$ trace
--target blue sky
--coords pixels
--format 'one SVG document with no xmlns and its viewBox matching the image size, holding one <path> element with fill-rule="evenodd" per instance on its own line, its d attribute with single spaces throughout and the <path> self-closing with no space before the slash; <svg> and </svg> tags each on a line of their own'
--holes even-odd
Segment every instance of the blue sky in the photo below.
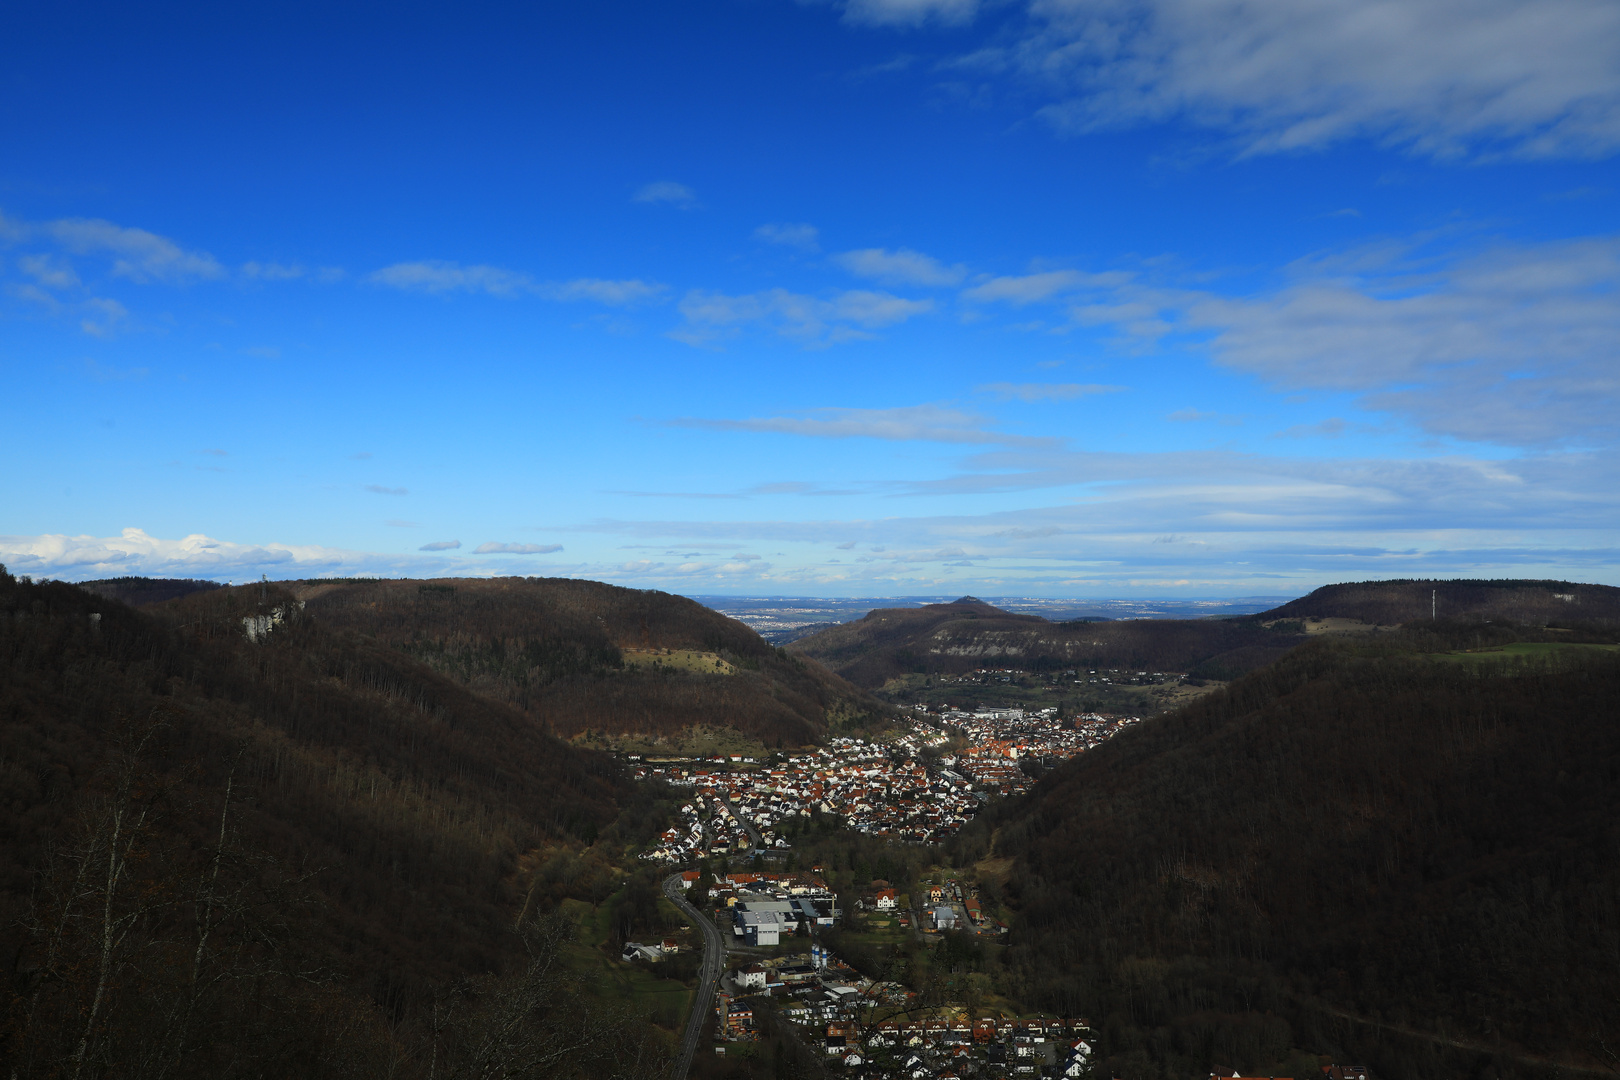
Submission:
<svg viewBox="0 0 1620 1080">
<path fill-rule="evenodd" d="M 1330 581 L 1409 576 L 1555 577 L 1620 584 L 1620 201 L 1620 6 L 1595 0 L 1141 0 L 721 0 L 675 4 L 389 6 L 60 4 L 9 11 L 0 48 L 0 563 L 37 577 L 562 574 L 697 594 L 828 595 L 1222 596 L 1297 593 Z"/>
</svg>

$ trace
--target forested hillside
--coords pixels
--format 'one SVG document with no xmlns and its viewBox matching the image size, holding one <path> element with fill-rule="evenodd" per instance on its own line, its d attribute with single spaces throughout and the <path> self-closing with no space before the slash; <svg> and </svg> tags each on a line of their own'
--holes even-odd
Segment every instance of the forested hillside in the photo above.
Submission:
<svg viewBox="0 0 1620 1080">
<path fill-rule="evenodd" d="M 987 666 L 1049 671 L 1075 667 L 1186 671 L 1214 678 L 1230 678 L 1273 661 L 1304 638 L 1286 629 L 1271 630 L 1257 623 L 1228 620 L 1135 620 L 1055 623 L 1038 616 L 1008 613 L 969 596 L 954 602 L 907 609 L 878 609 L 861 619 L 824 630 L 788 645 L 789 651 L 818 660 L 856 685 L 875 689 L 899 675 L 915 672 L 960 673 Z"/>
<path fill-rule="evenodd" d="M 1101 1076 L 1186 1078 L 1222 1065 L 1252 1075 L 1307 1075 L 1316 1060 L 1292 1055 L 1299 1048 L 1368 1064 L 1379 1077 L 1615 1075 L 1620 1064 L 1620 762 L 1620 652 L 1551 642 L 1601 636 L 1452 623 L 1425 630 L 1314 640 L 1275 665 L 1136 729 L 1054 771 L 1030 795 L 963 833 L 961 858 L 1005 875 L 1004 895 L 1019 913 L 1006 969 L 1013 992 L 1031 1007 L 1093 1016 L 1101 1038 Z"/>
<path fill-rule="evenodd" d="M 480 1053 L 512 1062 L 529 1053 L 573 1047 L 548 1075 L 628 1075 L 642 1068 L 657 1045 L 645 1023 L 583 1012 L 585 1000 L 557 962 L 561 937 L 544 918 L 560 864 L 578 890 L 587 846 L 630 843 L 649 816 L 612 760 L 553 738 L 516 708 L 479 696 L 396 648 L 309 617 L 287 590 L 272 585 L 196 592 L 154 616 L 65 584 L 18 582 L 0 570 L 0 906 L 8 995 L 0 1051 L 13 1076 L 394 1076 L 482 1074 L 469 1063 Z M 493 1034 L 514 1012 L 530 1017 L 518 1046 Z M 244 632 L 244 618 L 269 631 L 253 642 Z"/>
<path fill-rule="evenodd" d="M 1416 621 L 1429 621 L 1432 615 L 1448 621 L 1507 621 L 1524 624 L 1564 626 L 1620 624 L 1620 588 L 1563 581 L 1509 579 L 1505 580 L 1417 580 L 1350 583 L 1325 586 L 1271 611 L 1250 617 L 1245 621 L 1264 622 L 1280 619 L 1347 619 L 1369 624 L 1390 626 Z"/>
<path fill-rule="evenodd" d="M 875 718 L 885 707 L 816 663 L 776 650 L 745 625 L 680 596 L 569 579 L 506 578 L 411 581 L 288 583 L 309 617 L 324 626 L 353 632 L 417 658 L 483 696 L 513 705 L 547 729 L 567 738 L 584 731 L 672 737 L 699 726 L 731 728 L 772 748 L 795 747 L 821 740 L 839 719 Z M 661 659 L 670 652 L 686 653 L 684 665 Z M 201 594 L 179 604 L 216 602 Z"/>
</svg>

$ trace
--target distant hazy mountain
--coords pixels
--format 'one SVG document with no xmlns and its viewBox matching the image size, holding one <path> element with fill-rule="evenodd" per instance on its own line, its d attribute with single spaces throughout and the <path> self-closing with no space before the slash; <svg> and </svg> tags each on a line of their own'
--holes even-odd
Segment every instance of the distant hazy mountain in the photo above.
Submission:
<svg viewBox="0 0 1620 1080">
<path fill-rule="evenodd" d="M 1196 671 L 1226 679 L 1275 660 L 1304 638 L 1290 632 L 1269 630 L 1259 624 L 1220 619 L 1083 621 L 1054 622 L 1037 615 L 1010 613 L 970 596 L 955 601 L 912 608 L 874 610 L 861 619 L 831 627 L 790 644 L 790 651 L 816 659 L 859 686 L 875 688 L 906 672 L 958 673 L 986 666 L 1048 671 L 1074 667 Z"/>
<path fill-rule="evenodd" d="M 1432 619 L 1476 621 L 1495 620 L 1538 625 L 1568 625 L 1620 621 L 1620 587 L 1560 581 L 1510 580 L 1408 580 L 1365 582 L 1330 585 L 1254 617 L 1258 620 L 1317 618 L 1342 618 L 1378 625 L 1391 625 Z"/>
</svg>

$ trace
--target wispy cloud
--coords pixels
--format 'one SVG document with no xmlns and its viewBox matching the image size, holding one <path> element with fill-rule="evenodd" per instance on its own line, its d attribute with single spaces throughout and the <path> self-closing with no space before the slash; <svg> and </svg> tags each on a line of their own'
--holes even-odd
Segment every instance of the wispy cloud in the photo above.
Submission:
<svg viewBox="0 0 1620 1080">
<path fill-rule="evenodd" d="M 890 251 L 879 247 L 845 252 L 833 257 L 833 261 L 855 276 L 893 285 L 948 286 L 957 284 L 966 277 L 966 268 L 961 266 L 948 266 L 933 257 L 908 249 Z"/>
<path fill-rule="evenodd" d="M 677 305 L 687 324 L 670 335 L 693 345 L 708 345 L 751 325 L 762 325 L 808 345 L 868 338 L 870 331 L 898 324 L 935 309 L 933 300 L 911 300 L 888 293 L 864 290 L 849 290 L 821 297 L 793 293 L 781 288 L 756 293 L 736 295 L 700 290 L 689 291 Z"/>
<path fill-rule="evenodd" d="M 610 306 L 629 306 L 656 301 L 668 291 L 666 286 L 637 279 L 619 280 L 584 278 L 563 282 L 541 282 L 523 273 L 485 265 L 462 265 L 454 262 L 431 260 L 393 264 L 366 275 L 367 282 L 405 290 L 437 294 L 450 293 L 480 293 L 503 298 L 529 296 L 558 301 L 591 301 Z"/>
<path fill-rule="evenodd" d="M 931 23 L 950 25 L 961 25 L 972 21 L 978 10 L 978 0 L 848 0 L 845 6 L 844 18 L 848 22 L 861 25 L 916 27 Z"/>
<path fill-rule="evenodd" d="M 998 382 L 979 386 L 977 392 L 994 396 L 1002 400 L 1018 399 L 1026 402 L 1075 400 L 1080 397 L 1119 392 L 1127 389 L 1122 386 L 1098 384 L 1079 384 L 1073 383 L 1051 384 Z"/>
<path fill-rule="evenodd" d="M 539 286 L 536 291 L 541 297 L 563 301 L 587 300 L 609 306 L 631 306 L 658 301 L 668 290 L 663 284 L 645 282 L 639 279 L 617 280 L 583 278 L 566 282 Z"/>
<path fill-rule="evenodd" d="M 240 271 L 243 277 L 253 280 L 273 282 L 306 279 L 319 283 L 328 284 L 342 280 L 346 275 L 342 268 L 332 267 L 307 268 L 301 264 L 286 264 L 272 261 L 268 262 L 249 261 L 242 265 Z"/>
<path fill-rule="evenodd" d="M 474 549 L 474 554 L 546 554 L 553 553 L 563 550 L 563 546 L 559 544 L 552 544 L 544 545 L 516 543 L 484 542 Z"/>
<path fill-rule="evenodd" d="M 373 484 L 363 485 L 363 490 L 371 493 L 390 496 L 404 496 L 409 494 L 408 489 L 403 487 L 392 487 Z"/>
<path fill-rule="evenodd" d="M 120 226 L 102 219 L 63 219 L 42 224 L 38 229 L 71 253 L 83 255 L 105 255 L 113 258 L 112 273 L 139 283 L 160 282 L 170 284 L 222 278 L 227 273 L 214 257 L 204 252 L 187 250 L 168 238 L 142 229 Z"/>
<path fill-rule="evenodd" d="M 1316 423 L 1295 425 L 1277 433 L 1275 437 L 1284 438 L 1336 438 L 1341 436 L 1351 427 L 1343 418 L 1333 417 Z"/>
<path fill-rule="evenodd" d="M 400 289 L 432 293 L 461 292 L 480 292 L 503 297 L 532 292 L 537 284 L 527 275 L 487 265 L 463 265 L 448 261 L 429 260 L 393 264 L 366 275 L 366 281 Z"/>
<path fill-rule="evenodd" d="M 1612 62 L 1620 35 L 1620 9 L 1605 0 L 1422 0 L 1371 6 L 1356 0 L 1256 0 L 1238 5 L 1212 0 L 1142 0 L 1130 3 L 1086 0 L 1030 0 L 1023 30 L 958 62 L 983 74 L 1012 73 L 1055 99 L 1041 113 L 1062 129 L 1081 132 L 1179 120 L 1227 133 L 1246 154 L 1288 152 L 1364 137 L 1438 157 L 1492 153 L 1526 157 L 1605 155 L 1620 147 L 1620 69 Z M 874 1 L 872 7 L 899 23 L 908 3 Z"/>
<path fill-rule="evenodd" d="M 819 251 L 819 232 L 814 226 L 804 223 L 767 223 L 757 227 L 753 234 L 756 238 L 770 243 L 797 248 L 809 252 Z"/>
<path fill-rule="evenodd" d="M 646 184 L 637 190 L 632 198 L 634 202 L 672 205 L 680 209 L 692 209 L 698 205 L 696 193 L 687 185 L 673 181 L 665 180 Z"/>
<path fill-rule="evenodd" d="M 42 286 L 49 289 L 62 290 L 74 288 L 81 284 L 79 277 L 70 263 L 58 256 L 48 254 L 24 255 L 18 261 L 20 268 Z"/>
<path fill-rule="evenodd" d="M 425 552 L 439 552 L 459 549 L 462 546 L 460 540 L 448 540 L 431 542 L 420 546 L 418 550 Z"/>
<path fill-rule="evenodd" d="M 1084 289 L 1113 288 L 1126 284 L 1132 276 L 1124 272 L 1089 274 L 1074 270 L 1054 270 L 1022 275 L 989 278 L 963 291 L 962 296 L 965 300 L 981 303 L 1003 302 L 1018 305 L 1040 302 Z"/>
<path fill-rule="evenodd" d="M 1612 361 L 1620 347 L 1620 237 L 1446 249 L 1430 237 L 1319 255 L 1288 266 L 1282 285 L 1241 295 L 1218 294 L 1203 280 L 1176 281 L 1171 271 L 1065 272 L 992 280 L 967 291 L 977 298 L 1056 305 L 1073 325 L 1115 328 L 1126 349 L 1179 348 L 1205 352 L 1227 368 L 1258 376 L 1276 388 L 1355 393 L 1364 407 L 1405 417 L 1433 434 L 1512 446 L 1607 445 L 1620 435 L 1620 378 Z"/>
<path fill-rule="evenodd" d="M 686 418 L 670 421 L 671 426 L 796 435 L 817 438 L 867 438 L 894 441 L 924 441 L 965 444 L 1052 445 L 1056 440 L 1030 438 L 993 431 L 988 428 L 989 419 L 980 415 L 937 405 L 919 405 L 884 409 L 828 408 L 809 410 L 799 415 L 741 419 L 712 419 Z"/>
</svg>

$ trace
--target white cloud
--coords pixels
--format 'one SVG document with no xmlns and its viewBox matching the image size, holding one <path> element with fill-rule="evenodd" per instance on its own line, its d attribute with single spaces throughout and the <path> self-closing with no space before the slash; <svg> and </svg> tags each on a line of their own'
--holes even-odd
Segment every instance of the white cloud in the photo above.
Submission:
<svg viewBox="0 0 1620 1080">
<path fill-rule="evenodd" d="M 753 234 L 755 238 L 771 243 L 792 247 L 811 252 L 819 250 L 819 232 L 814 226 L 804 223 L 767 223 L 756 228 Z"/>
<path fill-rule="evenodd" d="M 1434 434 L 1511 446 L 1606 445 L 1620 435 L 1620 283 L 1620 236 L 1436 250 L 1447 236 L 1388 243 L 1300 260 L 1286 269 L 1282 284 L 1245 295 L 1223 295 L 1142 271 L 994 279 L 976 298 L 1057 304 L 1076 325 L 1113 327 L 1127 349 L 1179 347 L 1205 351 L 1225 367 L 1261 377 L 1275 388 L 1354 393 L 1364 407 L 1404 416 Z M 1203 418 L 1193 411 L 1174 414 L 1172 420 Z"/>
<path fill-rule="evenodd" d="M 978 386 L 978 392 L 993 395 L 1003 400 L 1017 399 L 1027 402 L 1072 400 L 1080 397 L 1124 391 L 1126 387 L 1098 384 L 1041 384 L 1029 383 L 1017 384 L 1001 382 Z"/>
<path fill-rule="evenodd" d="M 891 326 L 933 310 L 933 300 L 911 300 L 883 292 L 849 290 L 823 298 L 776 289 L 738 296 L 701 290 L 690 290 L 678 304 L 687 324 L 670 335 L 693 345 L 706 345 L 747 325 L 759 324 L 774 328 L 779 334 L 809 343 L 837 342 L 871 336 L 864 331 Z"/>
<path fill-rule="evenodd" d="M 474 549 L 475 554 L 548 554 L 563 550 L 562 545 L 556 544 L 543 545 L 514 543 L 486 542 Z"/>
<path fill-rule="evenodd" d="M 918 26 L 931 22 L 954 25 L 970 22 L 978 11 L 978 0 L 847 0 L 844 18 L 851 23 L 878 26 Z"/>
<path fill-rule="evenodd" d="M 1620 7 L 1607 0 L 1037 0 L 1029 0 L 1027 25 L 1017 44 L 987 48 L 960 62 L 986 70 L 1017 72 L 1059 99 L 1043 111 L 1058 126 L 1079 132 L 1177 119 L 1232 134 L 1251 154 L 1299 150 L 1362 136 L 1434 156 L 1497 152 L 1527 157 L 1607 155 L 1620 145 Z"/>
<path fill-rule="evenodd" d="M 685 418 L 670 422 L 674 426 L 693 427 L 717 430 L 779 433 L 821 438 L 869 438 L 899 441 L 929 441 L 950 443 L 1020 445 L 1049 445 L 1053 440 L 1031 439 L 987 430 L 988 419 L 977 414 L 935 405 L 919 405 L 884 409 L 826 408 L 810 410 L 801 415 L 740 419 L 709 419 Z"/>
<path fill-rule="evenodd" d="M 640 188 L 632 197 L 635 202 L 656 204 L 660 203 L 672 205 L 682 209 L 692 209 L 698 205 L 696 194 L 692 188 L 680 183 L 666 180 L 649 183 Z"/>
<path fill-rule="evenodd" d="M 268 572 L 280 577 L 382 569 L 379 558 L 314 545 L 242 544 L 218 540 L 197 533 L 177 540 L 154 538 L 137 528 L 125 528 L 118 537 L 48 535 L 32 537 L 0 537 L 0 560 L 14 573 L 79 580 L 128 575 L 214 578 L 251 577 Z"/>
<path fill-rule="evenodd" d="M 1298 265 L 1295 283 L 1269 295 L 1233 299 L 1206 294 L 1181 301 L 1181 317 L 1189 329 L 1213 334 L 1212 351 L 1222 364 L 1262 376 L 1279 387 L 1360 392 L 1369 407 L 1407 415 L 1432 432 L 1507 445 L 1607 442 L 1620 435 L 1620 277 L 1620 237 L 1528 245 L 1502 245 L 1462 258 L 1419 261 L 1417 251 L 1380 251 Z"/>
<path fill-rule="evenodd" d="M 880 248 L 849 251 L 834 256 L 833 260 L 853 275 L 893 285 L 948 286 L 958 284 L 966 275 L 966 269 L 960 266 L 947 266 L 930 256 L 907 249 L 892 251 Z"/>
<path fill-rule="evenodd" d="M 368 485 L 364 485 L 364 490 L 371 493 L 392 496 L 404 496 L 409 494 L 408 489 L 403 487 L 393 487 L 372 484 Z"/>
<path fill-rule="evenodd" d="M 140 283 L 159 282 L 174 284 L 197 279 L 217 279 L 225 276 L 225 270 L 212 256 L 204 252 L 184 250 L 172 240 L 142 229 L 123 227 L 101 219 L 63 219 L 44 224 L 39 229 L 71 253 L 83 255 L 101 254 L 113 257 L 113 273 Z"/>
<path fill-rule="evenodd" d="M 438 552 L 458 549 L 462 546 L 460 540 L 451 540 L 431 542 L 423 545 L 417 549 L 424 552 Z"/>
</svg>

